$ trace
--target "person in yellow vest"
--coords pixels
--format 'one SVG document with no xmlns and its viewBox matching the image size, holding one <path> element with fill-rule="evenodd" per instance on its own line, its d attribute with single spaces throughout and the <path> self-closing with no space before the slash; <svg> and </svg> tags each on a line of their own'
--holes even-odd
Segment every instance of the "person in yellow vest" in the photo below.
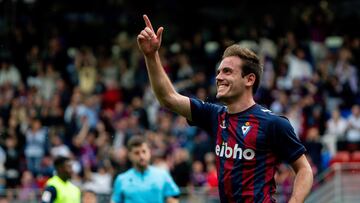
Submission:
<svg viewBox="0 0 360 203">
<path fill-rule="evenodd" d="M 70 159 L 65 157 L 58 157 L 54 162 L 55 168 L 57 173 L 47 181 L 45 190 L 42 195 L 42 203 L 81 203 L 81 194 L 80 189 L 69 181 L 71 177 L 72 169 Z"/>
</svg>

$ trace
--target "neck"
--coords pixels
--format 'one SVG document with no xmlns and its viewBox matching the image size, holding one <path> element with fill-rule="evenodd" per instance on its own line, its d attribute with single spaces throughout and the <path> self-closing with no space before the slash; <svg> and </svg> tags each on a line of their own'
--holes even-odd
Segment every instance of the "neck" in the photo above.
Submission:
<svg viewBox="0 0 360 203">
<path fill-rule="evenodd" d="M 58 174 L 58 177 L 63 181 L 65 182 L 69 179 L 67 177 L 63 176 Z"/>
<path fill-rule="evenodd" d="M 139 172 L 141 173 L 145 173 L 143 172 L 146 171 L 148 167 L 149 166 L 145 167 L 138 167 L 134 166 L 134 169 Z"/>
<path fill-rule="evenodd" d="M 236 113 L 241 112 L 249 108 L 255 104 L 255 102 L 252 96 L 253 95 L 243 95 L 243 96 L 238 99 L 238 100 L 231 102 L 226 103 L 226 105 L 228 109 L 228 113 Z"/>
</svg>

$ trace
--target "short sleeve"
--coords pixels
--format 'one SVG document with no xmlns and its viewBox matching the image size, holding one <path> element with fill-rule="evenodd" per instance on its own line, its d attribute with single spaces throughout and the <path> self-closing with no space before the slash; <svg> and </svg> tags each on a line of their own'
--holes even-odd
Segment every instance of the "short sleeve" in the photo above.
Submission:
<svg viewBox="0 0 360 203">
<path fill-rule="evenodd" d="M 274 122 L 272 126 L 273 128 L 273 134 L 272 138 L 273 148 L 275 152 L 281 160 L 287 162 L 287 163 L 291 163 L 296 160 L 303 154 L 307 151 L 296 135 L 293 128 L 290 123 L 286 118 L 282 117 L 277 117 Z"/>
<path fill-rule="evenodd" d="M 218 114 L 221 110 L 221 108 L 226 108 L 219 105 L 201 101 L 201 100 L 193 98 L 190 98 L 192 120 L 190 121 L 188 120 L 189 125 L 197 126 L 203 129 L 208 132 L 211 132 L 211 124 L 217 121 L 217 116 Z"/>
<path fill-rule="evenodd" d="M 113 191 L 112 196 L 111 198 L 114 203 L 122 203 L 121 192 L 122 188 L 121 190 L 121 180 L 119 176 L 118 176 L 114 182 L 113 187 Z"/>
<path fill-rule="evenodd" d="M 179 188 L 174 181 L 168 172 L 164 171 L 164 196 L 167 197 L 175 197 L 180 195 L 180 191 Z"/>
<path fill-rule="evenodd" d="M 47 186 L 42 194 L 41 201 L 43 203 L 53 203 L 55 201 L 56 197 L 56 188 L 53 186 L 48 186 L 48 188 Z"/>
</svg>

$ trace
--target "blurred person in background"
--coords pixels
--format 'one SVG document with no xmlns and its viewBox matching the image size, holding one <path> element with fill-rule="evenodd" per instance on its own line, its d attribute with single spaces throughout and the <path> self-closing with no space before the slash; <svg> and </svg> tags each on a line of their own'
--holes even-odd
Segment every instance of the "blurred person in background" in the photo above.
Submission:
<svg viewBox="0 0 360 203">
<path fill-rule="evenodd" d="M 127 145 L 129 154 L 129 158 L 134 167 L 116 177 L 113 188 L 112 201 L 114 203 L 152 203 L 160 203 L 164 202 L 169 203 L 177 203 L 180 192 L 178 187 L 173 180 L 170 175 L 166 170 L 150 166 L 150 161 L 151 157 L 150 148 L 144 137 L 138 136 L 132 136 Z"/>
<path fill-rule="evenodd" d="M 37 118 L 34 118 L 31 123 L 31 128 L 27 130 L 26 135 L 25 133 L 26 138 L 25 149 L 25 155 L 27 163 L 27 168 L 36 176 L 40 171 L 41 161 L 45 154 L 47 149 L 47 134 L 46 130 L 43 126 L 41 121 Z"/>
<path fill-rule="evenodd" d="M 175 89 L 161 63 L 159 52 L 164 28 L 161 27 L 155 32 L 148 17 L 143 15 L 146 26 L 139 34 L 137 38 L 138 45 L 144 56 L 151 85 L 154 92 L 161 105 L 187 118 L 191 124 L 196 125 L 204 129 L 211 135 L 216 136 L 216 145 L 215 150 L 217 157 L 217 166 L 219 177 L 219 190 L 221 202 L 274 202 L 273 195 L 275 191 L 275 185 L 274 176 L 276 167 L 281 160 L 290 163 L 296 174 L 292 195 L 289 202 L 303 202 L 311 190 L 313 179 L 313 175 L 310 165 L 305 156 L 305 147 L 301 144 L 288 120 L 273 114 L 268 110 L 255 103 L 253 96 L 258 88 L 262 71 L 259 59 L 254 53 L 237 45 L 230 46 L 226 49 L 216 74 L 217 97 L 225 106 L 208 103 L 181 95 Z"/>
<path fill-rule="evenodd" d="M 349 145 L 348 148 L 350 150 L 359 150 L 360 148 L 360 105 L 354 104 L 351 110 L 351 114 L 348 119 L 347 135 L 346 138 Z"/>
<path fill-rule="evenodd" d="M 10 58 L 3 57 L 1 58 L 0 59 L 0 86 L 7 84 L 7 83 L 15 87 L 16 87 L 20 84 L 21 80 L 21 76 L 19 71 L 17 67 L 14 65 L 12 63 Z"/>
<path fill-rule="evenodd" d="M 175 183 L 181 188 L 189 186 L 191 179 L 191 160 L 189 154 L 189 152 L 185 149 L 183 149 L 179 148 L 181 149 L 176 149 L 173 153 L 172 159 L 173 163 L 173 166 L 171 170 L 171 174 L 174 179 Z"/>
<path fill-rule="evenodd" d="M 12 196 L 15 188 L 19 185 L 20 181 L 20 174 L 21 176 L 20 169 L 20 162 L 21 154 L 19 149 L 18 151 L 18 140 L 16 136 L 17 135 L 11 134 L 5 138 L 5 150 L 6 156 L 5 169 L 6 187 L 8 190 L 8 196 Z"/>
<path fill-rule="evenodd" d="M 86 190 L 82 192 L 82 203 L 97 203 L 98 201 L 97 202 L 97 197 L 95 192 L 91 190 Z"/>
<path fill-rule="evenodd" d="M 59 157 L 55 159 L 54 163 L 56 171 L 56 175 L 55 175 L 47 181 L 46 186 L 41 199 L 43 203 L 81 203 L 81 194 L 80 189 L 70 182 L 70 179 L 72 174 L 72 170 L 71 159 L 64 157 Z"/>
<path fill-rule="evenodd" d="M 38 189 L 38 185 L 37 185 L 33 175 L 30 171 L 24 171 L 22 174 L 21 180 L 21 184 L 19 189 L 18 199 L 22 201 L 34 201 L 36 198 L 36 193 L 39 188 Z"/>
<path fill-rule="evenodd" d="M 345 140 L 345 134 L 347 127 L 347 123 L 346 119 L 342 117 L 339 109 L 334 109 L 331 113 L 331 117 L 326 123 L 326 129 L 325 134 L 321 139 L 323 143 L 324 143 L 330 153 L 331 156 L 335 155 L 338 149 L 337 148 L 337 143 Z"/>
</svg>

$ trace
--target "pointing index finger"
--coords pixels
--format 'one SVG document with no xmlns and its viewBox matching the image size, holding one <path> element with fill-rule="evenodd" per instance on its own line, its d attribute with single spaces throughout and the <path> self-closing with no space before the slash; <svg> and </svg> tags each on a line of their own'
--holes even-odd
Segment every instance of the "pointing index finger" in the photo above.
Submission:
<svg viewBox="0 0 360 203">
<path fill-rule="evenodd" d="M 148 15 L 143 15 L 143 18 L 147 27 L 149 27 L 153 32 L 154 30 L 150 21 L 148 17 L 146 16 Z"/>
</svg>

